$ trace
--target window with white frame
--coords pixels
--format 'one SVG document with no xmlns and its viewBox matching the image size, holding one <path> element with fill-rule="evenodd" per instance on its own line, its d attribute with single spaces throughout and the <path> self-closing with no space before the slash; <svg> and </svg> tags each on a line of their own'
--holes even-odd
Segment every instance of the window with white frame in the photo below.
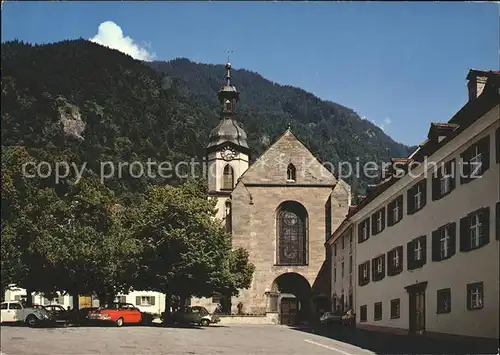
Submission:
<svg viewBox="0 0 500 355">
<path fill-rule="evenodd" d="M 387 253 L 388 268 L 387 272 L 388 276 L 393 276 L 398 274 L 402 272 L 403 254 L 403 247 L 401 246 L 397 246 L 399 247 L 394 248 Z"/>
<path fill-rule="evenodd" d="M 127 303 L 126 296 L 124 295 L 119 295 L 121 296 L 117 296 L 115 299 L 116 302 L 121 303 Z"/>
<path fill-rule="evenodd" d="M 408 258 L 408 262 L 407 264 L 408 270 L 413 270 L 422 267 L 426 264 L 426 235 L 424 235 L 419 237 L 415 238 L 407 244 Z"/>
<path fill-rule="evenodd" d="M 338 281 L 335 279 L 337 279 L 336 274 L 336 267 L 334 267 L 333 270 L 334 282 Z"/>
<path fill-rule="evenodd" d="M 383 222 L 383 218 L 382 213 L 378 213 L 377 218 L 377 231 L 381 231 L 382 230 Z"/>
<path fill-rule="evenodd" d="M 372 277 L 373 281 L 378 281 L 382 280 L 385 276 L 385 254 L 377 257 L 372 260 Z"/>
<path fill-rule="evenodd" d="M 470 223 L 469 235 L 470 239 L 470 246 L 473 248 L 479 247 L 481 245 L 482 229 L 483 227 L 480 219 L 480 215 L 478 214 L 474 214 L 476 215 L 471 216 Z"/>
<path fill-rule="evenodd" d="M 399 254 L 398 252 L 394 252 L 392 256 L 392 263 L 394 264 L 392 264 L 394 268 L 398 268 L 400 265 L 400 261 Z"/>
<path fill-rule="evenodd" d="M 440 254 L 441 258 L 446 258 L 449 256 L 450 250 L 450 241 L 451 239 L 450 232 L 449 228 L 443 228 L 441 232 L 440 245 Z"/>
<path fill-rule="evenodd" d="M 473 149 L 472 156 L 470 160 L 469 160 L 471 176 L 474 177 L 478 175 L 480 171 L 482 163 L 482 153 L 480 149 L 479 145 L 475 145 Z"/>
<path fill-rule="evenodd" d="M 393 218 L 396 222 L 400 220 L 400 208 L 398 204 L 399 203 L 395 203 L 394 205 L 393 212 Z"/>
<path fill-rule="evenodd" d="M 370 269 L 370 260 L 358 265 L 358 280 L 359 286 L 363 286 L 369 283 L 370 281 L 369 271 Z"/>
<path fill-rule="evenodd" d="M 369 236 L 370 230 L 369 232 L 370 224 L 370 218 L 367 218 L 359 223 L 358 226 L 358 243 L 361 243 L 365 241 L 369 238 Z"/>
<path fill-rule="evenodd" d="M 451 187 L 451 175 L 447 174 L 444 174 L 440 179 L 440 192 L 441 196 L 445 195 L 450 191 Z"/>
<path fill-rule="evenodd" d="M 136 305 L 143 306 L 150 306 L 155 305 L 155 297 L 153 296 L 137 296 L 136 299 Z"/>
<path fill-rule="evenodd" d="M 413 195 L 414 201 L 414 207 L 417 211 L 418 210 L 421 208 L 422 200 L 422 190 L 420 186 L 421 185 L 416 185 L 415 189 L 416 189 L 414 196 Z"/>
<path fill-rule="evenodd" d="M 415 242 L 414 247 L 414 260 L 416 261 L 420 261 L 422 257 L 422 245 L 421 241 L 417 239 Z"/>
<path fill-rule="evenodd" d="M 441 289 L 437 290 L 437 314 L 451 313 L 451 288 L 444 288 L 446 289 Z"/>
<path fill-rule="evenodd" d="M 461 154 L 461 165 L 462 163 L 460 180 L 462 184 L 467 183 L 481 177 L 485 171 L 489 169 L 490 161 L 489 153 L 490 149 L 490 136 L 488 135 L 478 141 L 463 152 Z"/>
<path fill-rule="evenodd" d="M 477 249 L 489 243 L 490 215 L 490 207 L 484 207 L 477 210 L 460 219 L 460 250 L 465 252 Z"/>
<path fill-rule="evenodd" d="M 468 300 L 467 305 L 469 310 L 477 309 L 481 309 L 483 306 L 483 282 L 478 282 L 476 283 L 468 284 L 467 287 L 467 294 Z"/>
</svg>

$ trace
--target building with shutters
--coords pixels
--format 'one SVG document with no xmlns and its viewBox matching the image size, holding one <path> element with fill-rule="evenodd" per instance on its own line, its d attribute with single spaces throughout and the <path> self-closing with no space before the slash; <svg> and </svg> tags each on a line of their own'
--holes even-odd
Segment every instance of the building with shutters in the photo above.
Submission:
<svg viewBox="0 0 500 355">
<path fill-rule="evenodd" d="M 130 293 L 117 295 L 115 301 L 117 302 L 128 303 L 132 304 L 142 311 L 154 314 L 160 314 L 164 311 L 165 305 L 165 295 L 161 293 L 152 291 L 131 291 Z M 58 293 L 56 297 L 52 299 L 46 297 L 42 294 L 34 293 L 32 296 L 32 303 L 38 305 L 62 305 L 64 308 L 73 307 L 73 300 L 72 296 Z M 4 300 L 9 301 L 22 301 L 27 299 L 27 294 L 25 289 L 16 287 L 14 284 L 8 289 L 7 289 L 4 295 Z M 100 303 L 96 296 L 80 296 L 79 305 L 80 308 L 89 307 L 99 307 Z"/>
<path fill-rule="evenodd" d="M 497 339 L 499 332 L 499 259 L 500 219 L 500 96 L 500 72 L 471 70 L 468 75 L 469 100 L 447 123 L 431 123 L 427 139 L 407 158 L 393 160 L 379 184 L 370 186 L 367 196 L 356 206 L 351 209 L 346 219 L 326 244 L 331 250 L 336 244 L 338 250 L 339 241 L 351 228 L 355 246 L 355 273 L 354 306 L 358 328 L 395 332 L 466 338 L 466 336 Z M 339 286 L 332 281 L 332 289 L 347 288 L 345 280 Z M 339 265 L 331 264 L 332 270 Z"/>
<path fill-rule="evenodd" d="M 332 311 L 337 314 L 343 314 L 350 309 L 355 310 L 354 299 L 356 274 L 355 255 L 355 243 L 352 223 L 346 219 L 325 243 L 327 250 L 331 279 L 331 293 Z"/>
</svg>

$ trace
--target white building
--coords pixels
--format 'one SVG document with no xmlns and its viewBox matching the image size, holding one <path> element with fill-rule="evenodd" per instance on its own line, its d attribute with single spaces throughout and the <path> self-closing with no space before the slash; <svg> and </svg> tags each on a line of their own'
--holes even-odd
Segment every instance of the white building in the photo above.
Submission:
<svg viewBox="0 0 500 355">
<path fill-rule="evenodd" d="M 496 339 L 499 333 L 499 308 L 500 162 L 500 105 L 499 94 L 500 72 L 486 72 L 471 70 L 467 78 L 469 82 L 469 102 L 447 123 L 435 123 L 431 125 L 428 138 L 408 159 L 393 159 L 389 176 L 378 185 L 373 186 L 364 200 L 349 213 L 341 228 L 353 228 L 357 274 L 355 284 L 356 321 L 359 328 L 417 334 L 482 337 Z M 339 230 L 332 235 L 331 242 L 343 235 L 345 231 Z M 442 167 L 434 177 L 432 162 Z M 481 163 L 470 171 L 466 162 Z M 472 172 L 478 173 L 472 178 L 466 178 Z M 427 164 L 416 164 L 427 160 Z"/>
<path fill-rule="evenodd" d="M 117 295 L 116 300 L 117 302 L 130 303 L 137 307 L 141 311 L 159 315 L 165 310 L 165 295 L 161 293 L 152 291 L 131 291 L 130 293 Z M 32 303 L 39 305 L 60 305 L 66 308 L 73 306 L 73 298 L 69 295 L 60 295 L 52 300 L 47 298 L 40 294 L 32 294 Z M 27 298 L 26 290 L 11 285 L 11 288 L 5 291 L 5 301 L 17 301 L 26 300 Z M 99 307 L 99 300 L 95 297 L 90 297 L 80 296 L 80 308 L 85 307 Z"/>
<path fill-rule="evenodd" d="M 355 243 L 353 239 L 353 229 L 352 224 L 347 220 L 345 220 L 326 242 L 326 246 L 329 250 L 331 273 L 331 290 L 332 312 L 339 312 L 344 313 L 351 308 L 355 309 L 354 303 L 355 279 Z"/>
</svg>

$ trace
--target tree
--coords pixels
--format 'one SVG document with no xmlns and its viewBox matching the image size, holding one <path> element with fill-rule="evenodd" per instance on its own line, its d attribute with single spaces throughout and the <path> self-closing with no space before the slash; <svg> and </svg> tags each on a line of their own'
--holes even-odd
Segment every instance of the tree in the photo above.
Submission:
<svg viewBox="0 0 500 355">
<path fill-rule="evenodd" d="M 138 234 L 143 244 L 143 255 L 140 263 L 142 268 L 137 287 L 142 288 L 146 287 L 166 294 L 165 315 L 167 322 L 170 305 L 170 297 L 175 294 L 182 302 L 190 296 L 207 297 L 222 289 L 234 291 L 237 286 L 248 286 L 248 272 L 253 273 L 253 266 L 248 266 L 248 256 L 242 251 L 231 253 L 230 240 L 219 220 L 215 219 L 215 201 L 208 201 L 205 181 L 188 181 L 179 187 L 153 187 L 148 192 L 145 205 L 140 208 L 143 214 Z M 231 272 L 237 268 L 243 270 L 244 276 L 235 277 Z"/>
<path fill-rule="evenodd" d="M 136 270 L 134 259 L 140 252 L 139 245 L 134 238 L 130 223 L 134 221 L 125 206 L 119 206 L 113 192 L 100 183 L 98 178 L 90 173 L 86 175 L 76 184 L 71 182 L 69 178 L 57 183 L 50 179 L 37 177 L 27 178 L 22 167 L 24 163 L 40 161 L 23 147 L 2 150 L 2 205 L 2 225 L 6 233 L 2 233 L 2 288 L 12 283 L 27 289 L 28 295 L 35 291 L 52 295 L 55 291 L 71 293 L 76 304 L 78 300 L 78 294 L 95 293 L 108 300 L 119 291 L 128 291 Z M 61 154 L 55 154 L 46 151 L 38 153 L 54 163 Z"/>
</svg>

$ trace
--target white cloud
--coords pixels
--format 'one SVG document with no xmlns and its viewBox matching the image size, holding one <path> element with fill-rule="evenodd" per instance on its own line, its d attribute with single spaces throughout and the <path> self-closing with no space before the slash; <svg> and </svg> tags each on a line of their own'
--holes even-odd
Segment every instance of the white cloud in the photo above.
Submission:
<svg viewBox="0 0 500 355">
<path fill-rule="evenodd" d="M 384 120 L 384 124 L 386 125 L 390 125 L 392 122 L 392 120 L 388 117 L 387 116 Z"/>
<path fill-rule="evenodd" d="M 129 55 L 135 59 L 146 61 L 152 61 L 155 57 L 155 53 L 150 53 L 147 48 L 150 48 L 150 44 L 141 45 L 137 43 L 129 36 L 124 36 L 122 28 L 112 21 L 107 21 L 99 24 L 98 32 L 95 36 L 89 39 L 90 41 L 122 52 Z"/>
</svg>

